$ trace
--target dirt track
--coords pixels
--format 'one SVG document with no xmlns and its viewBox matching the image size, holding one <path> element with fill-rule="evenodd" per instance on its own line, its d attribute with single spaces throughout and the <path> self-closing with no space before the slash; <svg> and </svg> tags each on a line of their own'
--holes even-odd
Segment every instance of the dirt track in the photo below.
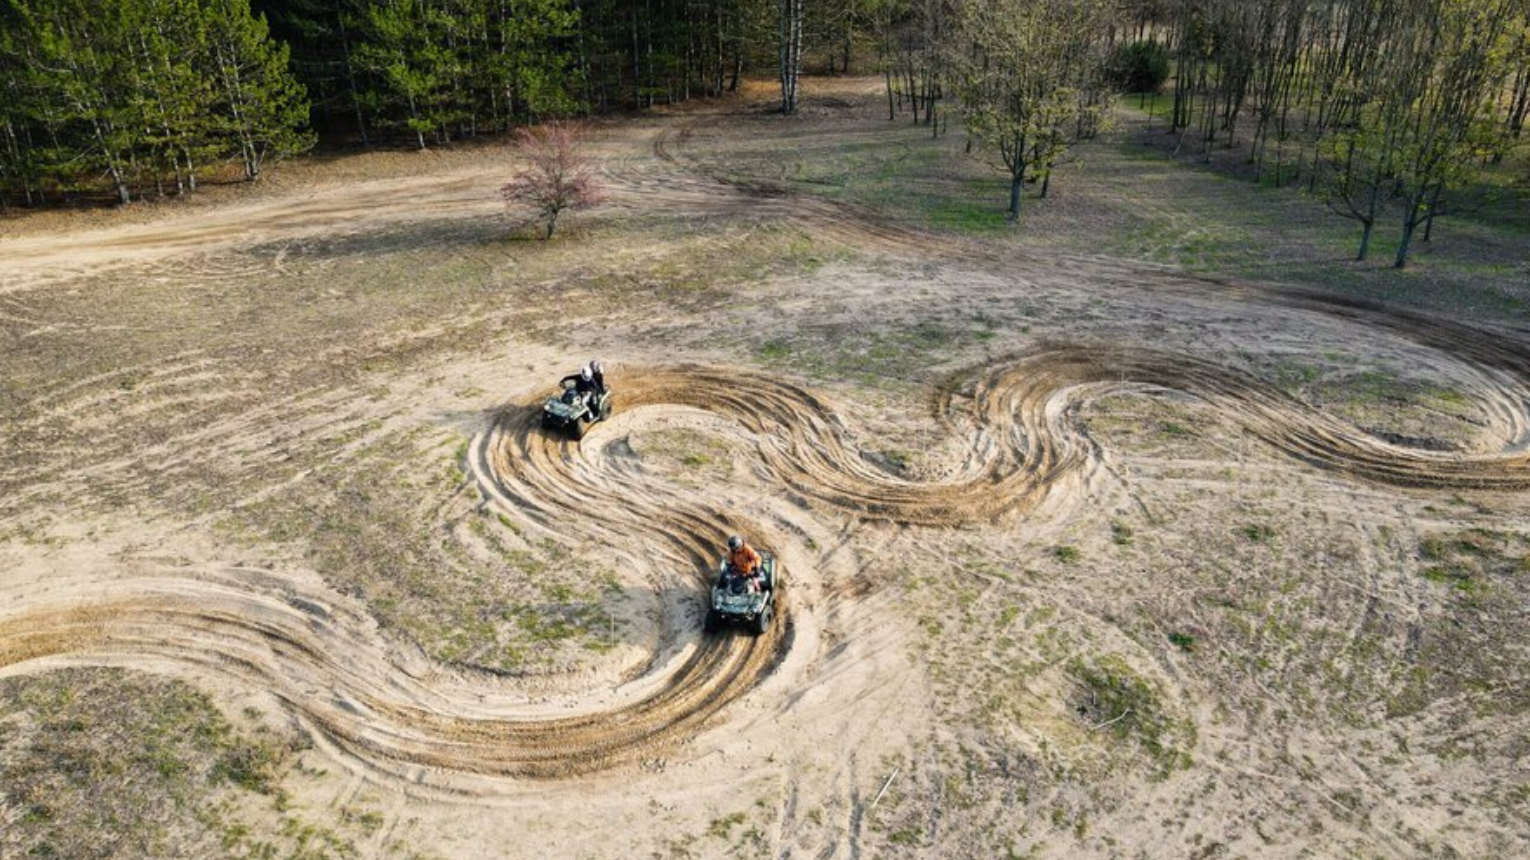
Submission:
<svg viewBox="0 0 1530 860">
<path fill-rule="evenodd" d="M 1026 512 L 1055 490 L 1080 486 L 1080 472 L 1099 466 L 1087 439 L 1071 428 L 1067 417 L 1090 398 L 1151 385 L 1194 395 L 1274 448 L 1317 467 L 1396 487 L 1517 492 L 1530 488 L 1530 459 L 1522 450 L 1473 456 L 1414 450 L 1384 442 L 1320 413 L 1252 377 L 1184 356 L 1113 347 L 1058 346 L 954 376 L 933 404 L 948 432 L 968 434 L 964 456 L 943 481 L 901 480 L 875 468 L 848 444 L 841 416 L 809 389 L 748 372 L 692 366 L 625 368 L 611 378 L 621 409 L 655 416 L 678 410 L 704 410 L 737 423 L 756 441 L 759 462 L 782 490 L 813 496 L 858 517 L 921 525 L 961 525 Z M 187 593 L 182 584 L 155 583 L 163 593 L 94 600 L 85 609 L 32 609 L 0 623 L 0 666 L 15 668 L 42 657 L 150 654 L 233 675 L 237 681 L 273 690 L 334 742 L 385 771 L 391 762 L 483 774 L 548 778 L 586 772 L 660 753 L 664 744 L 687 738 L 756 685 L 790 646 L 797 615 L 787 597 L 778 623 L 766 636 L 695 636 L 694 630 L 668 629 L 665 641 L 685 643 L 679 658 L 631 684 L 643 694 L 618 708 L 555 719 L 465 716 L 466 704 L 449 700 L 390 661 L 384 646 L 351 641 L 357 620 L 336 618 L 318 595 L 277 602 L 227 587 Z M 720 533 L 766 534 L 775 547 L 792 536 L 687 499 L 654 497 L 601 457 L 603 434 L 598 428 L 581 445 L 539 429 L 539 399 L 505 408 L 471 447 L 474 475 L 490 498 L 578 541 L 644 535 L 649 575 L 660 589 L 663 570 L 697 572 L 690 586 L 704 589 Z M 1504 411 L 1506 436 L 1525 438 L 1521 415 Z M 318 701 L 302 693 L 316 686 L 334 692 Z M 815 572 L 792 570 L 787 595 L 798 576 L 812 581 Z"/>
<path fill-rule="evenodd" d="M 1361 483 L 1421 494 L 1520 494 L 1530 489 L 1530 350 L 1517 332 L 1488 332 L 1411 313 L 1278 287 L 1215 282 L 1113 260 L 1069 256 L 1041 261 L 956 239 L 919 255 L 940 265 L 1042 267 L 1055 279 L 1132 288 L 1135 294 L 1317 315 L 1359 330 L 1385 331 L 1489 382 L 1472 392 L 1483 421 L 1478 442 L 1460 450 L 1433 450 L 1385 440 L 1243 371 L 1198 355 L 1085 340 L 1046 342 L 953 374 L 928 395 L 928 413 L 947 447 L 934 476 L 910 477 L 881 468 L 858 444 L 870 416 L 848 412 L 832 394 L 755 370 L 696 363 L 627 363 L 613 374 L 618 417 L 576 445 L 537 428 L 541 392 L 531 391 L 487 414 L 469 445 L 466 466 L 485 506 L 539 527 L 569 544 L 615 546 L 626 576 L 658 595 L 657 643 L 608 695 L 564 695 L 553 707 L 471 676 L 456 677 L 379 633 L 362 602 L 281 575 L 216 566 L 187 575 L 97 579 L 89 570 L 33 593 L 33 583 L 5 583 L 0 592 L 0 673 L 14 675 L 66 664 L 152 665 L 271 692 L 301 722 L 373 779 L 401 787 L 422 784 L 458 790 L 457 774 L 549 780 L 657 760 L 705 756 L 697 740 L 735 719 L 744 702 L 777 714 L 792 710 L 794 690 L 867 653 L 827 657 L 826 629 L 855 626 L 877 611 L 875 589 L 854 559 L 807 536 L 892 524 L 913 532 L 1015 523 L 1047 502 L 1053 513 L 1081 505 L 1111 453 L 1078 427 L 1079 412 L 1118 394 L 1179 391 L 1273 450 L 1308 466 Z M 478 190 L 483 172 L 468 167 L 442 181 L 329 192 L 294 207 L 285 201 L 252 205 L 190 230 L 180 223 L 127 228 L 89 238 L 89 256 L 57 238 L 29 238 L 6 246 L 10 275 L 0 292 L 22 294 L 64 278 L 152 259 L 171 269 L 192 254 L 215 260 L 219 249 L 388 223 L 483 214 L 496 204 Z M 897 255 L 929 239 L 848 206 L 739 182 L 686 158 L 687 137 L 705 117 L 656 122 L 644 148 L 607 143 L 612 212 L 798 224 L 847 247 Z M 632 428 L 693 417 L 724 424 L 750 454 L 744 467 L 784 498 L 810 498 L 786 516 L 755 516 L 643 475 L 621 448 Z M 784 611 L 769 635 L 701 636 L 695 613 L 722 534 L 745 531 L 784 557 L 788 574 Z M 880 682 L 871 676 L 850 681 L 832 702 L 847 711 Z M 475 798 L 519 792 L 515 779 L 472 783 Z"/>
</svg>

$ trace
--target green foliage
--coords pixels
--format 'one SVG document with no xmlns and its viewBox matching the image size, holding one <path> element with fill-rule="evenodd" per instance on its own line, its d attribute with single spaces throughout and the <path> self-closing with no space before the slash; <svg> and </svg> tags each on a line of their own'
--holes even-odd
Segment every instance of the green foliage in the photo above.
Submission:
<svg viewBox="0 0 1530 860">
<path fill-rule="evenodd" d="M 715 819 L 708 825 L 707 835 L 715 838 L 728 839 L 733 828 L 742 825 L 746 819 L 745 813 L 737 812 L 721 818 Z"/>
<path fill-rule="evenodd" d="M 1251 524 L 1244 527 L 1239 531 L 1249 540 L 1256 543 L 1268 543 L 1275 535 L 1275 530 L 1271 527 L 1265 524 Z"/>
<path fill-rule="evenodd" d="M 1041 4 L 1010 0 L 990 0 L 976 6 L 967 20 L 964 36 L 973 49 L 963 52 L 954 78 L 968 130 L 994 157 L 1011 178 L 1009 220 L 1019 219 L 1021 189 L 1026 178 L 1045 181 L 1054 167 L 1073 145 L 1096 134 L 1107 123 L 1109 101 L 1104 91 L 1109 5 L 1095 0 L 1070 0 Z"/>
<path fill-rule="evenodd" d="M 1111 80 L 1119 91 L 1130 93 L 1151 93 L 1159 91 L 1170 75 L 1170 58 L 1165 48 L 1156 41 L 1144 40 L 1123 45 L 1115 50 L 1110 60 L 1108 71 Z"/>
<path fill-rule="evenodd" d="M 122 204 L 152 188 L 163 195 L 168 185 L 181 192 L 195 187 L 198 174 L 210 161 L 233 160 L 251 180 L 259 175 L 263 162 L 306 149 L 313 141 L 306 129 L 308 105 L 305 91 L 288 69 L 288 49 L 271 40 L 264 20 L 252 14 L 247 0 L 6 0 L 0 7 L 0 90 L 8 94 L 0 103 L 0 196 L 13 195 L 38 204 L 61 192 L 97 190 L 100 179 Z"/>
<path fill-rule="evenodd" d="M 379 137 L 400 136 L 418 148 L 616 105 L 640 107 L 722 90 L 723 55 L 744 52 L 743 30 L 750 25 L 733 2 L 706 9 L 682 0 L 654 0 L 636 5 L 603 0 L 290 0 L 269 3 L 279 34 L 293 45 L 293 62 L 314 94 L 314 113 L 328 128 L 355 129 L 364 145 Z"/>
<path fill-rule="evenodd" d="M 220 121 L 214 127 L 235 144 L 247 178 L 257 179 L 267 158 L 282 158 L 309 148 L 314 140 L 307 130 L 308 104 L 305 90 L 289 72 L 289 47 L 271 41 L 265 19 L 251 16 L 248 0 L 209 0 L 208 33 L 219 92 L 211 114 Z"/>
</svg>

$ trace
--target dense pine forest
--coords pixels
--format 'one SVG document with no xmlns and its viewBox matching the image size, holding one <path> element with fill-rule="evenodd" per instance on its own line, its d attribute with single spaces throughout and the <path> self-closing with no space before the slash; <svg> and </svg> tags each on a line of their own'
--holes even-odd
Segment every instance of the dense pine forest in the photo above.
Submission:
<svg viewBox="0 0 1530 860">
<path fill-rule="evenodd" d="M 733 90 L 745 74 L 779 77 L 783 112 L 797 109 L 797 78 L 802 72 L 879 74 L 885 78 L 889 120 L 907 114 L 939 135 L 955 127 L 1011 178 L 1011 217 L 1017 216 L 1027 182 L 1047 191 L 1054 166 L 1112 121 L 1112 100 L 1122 92 L 1140 93 L 1136 106 L 1163 109 L 1166 130 L 1179 136 L 1176 152 L 1245 149 L 1258 179 L 1277 185 L 1304 184 L 1362 227 L 1361 258 L 1378 221 L 1400 209 L 1405 241 L 1449 209 L 1451 193 L 1521 143 L 1530 101 L 1530 0 L 854 0 L 832 5 L 792 0 L 36 0 L 0 0 L 0 202 L 35 206 L 108 194 L 118 201 L 189 192 L 207 172 L 256 180 L 266 165 L 323 141 L 330 145 L 430 147 L 562 116 L 643 108 Z"/>
</svg>

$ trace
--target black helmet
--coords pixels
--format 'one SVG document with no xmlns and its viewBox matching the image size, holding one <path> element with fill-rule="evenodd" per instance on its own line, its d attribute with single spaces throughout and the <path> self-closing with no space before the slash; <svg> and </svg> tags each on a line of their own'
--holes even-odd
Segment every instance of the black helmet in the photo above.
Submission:
<svg viewBox="0 0 1530 860">
<path fill-rule="evenodd" d="M 735 535 L 728 538 L 728 545 L 730 550 L 737 551 L 743 544 L 743 539 L 739 536 Z"/>
</svg>

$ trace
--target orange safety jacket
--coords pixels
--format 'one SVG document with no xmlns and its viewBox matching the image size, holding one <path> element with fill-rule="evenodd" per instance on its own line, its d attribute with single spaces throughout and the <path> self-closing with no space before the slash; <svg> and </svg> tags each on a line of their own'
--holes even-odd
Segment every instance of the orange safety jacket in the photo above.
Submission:
<svg viewBox="0 0 1530 860">
<path fill-rule="evenodd" d="M 729 564 L 740 573 L 747 575 L 751 575 L 756 572 L 762 561 L 760 555 L 745 542 L 738 550 L 729 552 Z"/>
</svg>

